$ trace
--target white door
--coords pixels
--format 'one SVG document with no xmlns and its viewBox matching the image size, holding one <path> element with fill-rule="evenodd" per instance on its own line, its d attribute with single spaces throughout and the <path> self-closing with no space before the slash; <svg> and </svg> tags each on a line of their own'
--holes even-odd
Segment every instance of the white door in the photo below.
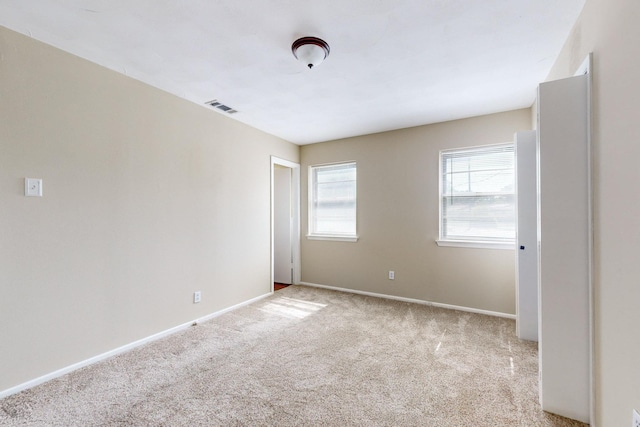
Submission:
<svg viewBox="0 0 640 427">
<path fill-rule="evenodd" d="M 589 112 L 588 75 L 569 78 L 540 84 L 538 91 L 538 121 L 537 165 L 538 175 L 539 312 L 540 401 L 544 410 L 588 423 L 590 419 L 591 364 L 590 261 L 590 199 Z"/>
<path fill-rule="evenodd" d="M 274 165 L 274 253 L 274 281 L 278 283 L 287 284 L 292 284 L 292 207 L 291 203 L 292 187 L 292 169 L 278 165 Z"/>
<path fill-rule="evenodd" d="M 538 276 L 537 220 L 536 167 L 536 131 L 525 131 L 516 133 L 515 140 L 516 166 L 517 228 L 516 261 L 516 311 L 517 315 L 516 324 L 517 334 L 520 339 L 532 341 L 538 341 Z"/>
</svg>

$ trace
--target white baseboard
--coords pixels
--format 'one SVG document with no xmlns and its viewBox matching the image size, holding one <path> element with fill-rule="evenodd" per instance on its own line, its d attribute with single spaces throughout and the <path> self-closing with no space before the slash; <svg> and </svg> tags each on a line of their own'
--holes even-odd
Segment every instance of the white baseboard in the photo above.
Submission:
<svg viewBox="0 0 640 427">
<path fill-rule="evenodd" d="M 422 300 L 397 296 L 370 292 L 344 288 L 323 285 L 306 282 L 300 282 L 300 285 L 328 289 L 337 291 L 357 294 L 381 298 L 425 305 L 448 309 L 474 313 L 515 320 L 516 316 L 512 314 L 490 311 L 467 307 L 445 304 Z"/>
<path fill-rule="evenodd" d="M 125 345 L 55 371 L 18 385 L 5 390 L 0 391 L 0 399 L 17 393 L 36 386 L 74 371 L 131 350 L 135 348 L 170 335 L 234 310 L 260 300 L 273 294 L 273 292 L 270 292 L 221 310 L 174 327 L 160 332 Z"/>
</svg>

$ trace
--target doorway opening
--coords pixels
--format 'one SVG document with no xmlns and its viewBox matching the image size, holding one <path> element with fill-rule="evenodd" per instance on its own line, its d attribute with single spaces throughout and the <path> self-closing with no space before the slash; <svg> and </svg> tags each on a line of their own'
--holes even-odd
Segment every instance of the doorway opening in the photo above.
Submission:
<svg viewBox="0 0 640 427">
<path fill-rule="evenodd" d="M 290 161 L 271 156 L 271 292 L 300 282 L 300 165 Z"/>
<path fill-rule="evenodd" d="M 274 283 L 274 291 L 275 291 L 281 290 L 286 288 L 291 285 L 290 284 L 286 284 L 275 282 Z"/>
</svg>

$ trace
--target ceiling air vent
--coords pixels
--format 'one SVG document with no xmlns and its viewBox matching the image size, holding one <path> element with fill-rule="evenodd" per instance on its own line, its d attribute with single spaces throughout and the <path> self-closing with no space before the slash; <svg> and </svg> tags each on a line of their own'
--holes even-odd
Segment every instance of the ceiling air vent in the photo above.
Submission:
<svg viewBox="0 0 640 427">
<path fill-rule="evenodd" d="M 238 112 L 234 109 L 217 101 L 218 100 L 213 100 L 211 101 L 205 103 L 205 104 L 217 109 L 228 114 L 233 114 Z"/>
</svg>

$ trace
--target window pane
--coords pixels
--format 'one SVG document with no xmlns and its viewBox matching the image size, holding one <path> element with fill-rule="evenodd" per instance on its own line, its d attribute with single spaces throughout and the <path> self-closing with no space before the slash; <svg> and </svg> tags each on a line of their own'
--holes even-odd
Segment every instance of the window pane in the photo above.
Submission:
<svg viewBox="0 0 640 427">
<path fill-rule="evenodd" d="M 310 212 L 310 234 L 343 235 L 356 235 L 356 166 L 354 162 L 346 164 L 311 167 L 311 183 L 312 200 Z"/>
<path fill-rule="evenodd" d="M 451 197 L 443 197 L 442 204 L 443 238 L 470 240 L 495 241 L 514 241 L 515 235 L 514 195 L 499 196 Z"/>
<path fill-rule="evenodd" d="M 515 186 L 514 169 L 515 158 L 513 144 L 446 151 L 441 152 L 441 239 L 502 242 L 515 242 L 515 203 L 514 190 Z"/>
<path fill-rule="evenodd" d="M 513 168 L 506 170 L 501 169 L 477 171 L 470 171 L 462 173 L 456 173 L 450 174 L 451 185 L 447 189 L 448 194 L 471 193 L 497 193 L 501 192 L 508 193 L 513 193 L 514 187 L 513 176 Z"/>
</svg>

